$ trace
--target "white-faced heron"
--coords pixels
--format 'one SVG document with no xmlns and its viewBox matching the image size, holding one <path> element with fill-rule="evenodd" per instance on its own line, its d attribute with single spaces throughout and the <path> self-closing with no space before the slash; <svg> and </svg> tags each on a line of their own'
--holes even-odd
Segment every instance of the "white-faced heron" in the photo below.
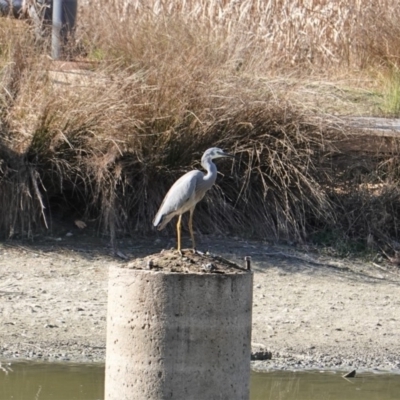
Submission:
<svg viewBox="0 0 400 400">
<path fill-rule="evenodd" d="M 189 229 L 194 251 L 195 249 L 195 240 L 193 230 L 193 214 L 196 204 L 203 198 L 205 194 L 212 186 L 215 182 L 217 175 L 217 168 L 212 160 L 224 157 L 234 157 L 233 155 L 226 153 L 220 148 L 213 147 L 205 151 L 201 160 L 201 164 L 207 172 L 206 174 L 198 170 L 194 170 L 187 173 L 177 180 L 170 189 L 164 199 L 153 221 L 153 225 L 159 230 L 162 230 L 175 216 L 179 216 L 177 224 L 177 246 L 178 252 L 181 252 L 181 222 L 182 214 L 188 211 L 190 212 L 189 221 Z"/>
</svg>

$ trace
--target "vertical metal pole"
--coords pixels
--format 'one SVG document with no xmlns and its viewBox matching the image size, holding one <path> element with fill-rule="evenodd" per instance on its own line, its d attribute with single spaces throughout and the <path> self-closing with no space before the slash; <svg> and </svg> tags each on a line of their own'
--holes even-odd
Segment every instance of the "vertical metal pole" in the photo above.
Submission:
<svg viewBox="0 0 400 400">
<path fill-rule="evenodd" d="M 55 59 L 62 57 L 65 52 L 68 42 L 73 35 L 76 22 L 77 6 L 78 0 L 52 0 L 52 58 Z"/>
<path fill-rule="evenodd" d="M 52 23 L 52 58 L 57 61 L 60 57 L 61 49 L 61 38 L 62 20 L 63 0 L 53 0 Z"/>
</svg>

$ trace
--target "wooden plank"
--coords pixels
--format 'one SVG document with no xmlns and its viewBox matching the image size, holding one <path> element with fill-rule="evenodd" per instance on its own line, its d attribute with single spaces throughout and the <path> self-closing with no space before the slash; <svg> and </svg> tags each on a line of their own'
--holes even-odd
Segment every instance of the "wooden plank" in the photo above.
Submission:
<svg viewBox="0 0 400 400">
<path fill-rule="evenodd" d="M 381 154 L 398 154 L 400 151 L 400 119 L 379 118 L 369 117 L 352 117 L 344 120 L 350 127 L 354 127 L 353 131 L 337 141 L 333 143 L 339 152 L 355 152 Z"/>
</svg>

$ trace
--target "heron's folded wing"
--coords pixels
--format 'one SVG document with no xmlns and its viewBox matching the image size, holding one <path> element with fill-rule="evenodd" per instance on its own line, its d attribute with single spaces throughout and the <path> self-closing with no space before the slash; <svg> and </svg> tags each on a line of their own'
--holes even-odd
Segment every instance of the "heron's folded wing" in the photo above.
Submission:
<svg viewBox="0 0 400 400">
<path fill-rule="evenodd" d="M 195 205 L 195 196 L 194 196 L 197 183 L 203 176 L 202 172 L 195 170 L 187 173 L 177 180 L 170 189 L 164 199 L 153 221 L 153 226 L 158 226 L 163 219 L 169 215 L 173 214 L 174 215 L 179 213 L 179 211 L 186 212 L 190 207 L 192 201 Z"/>
</svg>

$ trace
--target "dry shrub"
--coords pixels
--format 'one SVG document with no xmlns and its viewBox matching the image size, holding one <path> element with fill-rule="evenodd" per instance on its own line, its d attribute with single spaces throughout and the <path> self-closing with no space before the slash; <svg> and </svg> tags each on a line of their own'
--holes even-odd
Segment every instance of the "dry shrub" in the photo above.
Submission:
<svg viewBox="0 0 400 400">
<path fill-rule="evenodd" d="M 333 232 L 340 236 L 340 241 L 356 240 L 366 248 L 376 249 L 381 248 L 399 250 L 400 224 L 400 185 L 399 140 L 391 137 L 392 153 L 383 153 L 376 149 L 376 153 L 359 152 L 337 153 L 325 158 L 319 166 L 319 170 L 330 166 L 330 185 L 326 188 L 326 192 L 330 199 L 336 219 L 335 226 L 326 225 L 323 230 Z"/>
<path fill-rule="evenodd" d="M 333 229 L 339 221 L 348 233 L 355 231 L 340 218 L 345 201 L 327 187 L 326 182 L 336 186 L 340 177 L 321 163 L 332 148 L 330 132 L 337 127 L 318 110 L 312 109 L 291 98 L 282 82 L 266 77 L 267 69 L 283 65 L 334 65 L 338 60 L 352 65 L 374 57 L 383 58 L 371 41 L 364 43 L 357 22 L 370 8 L 349 2 L 297 2 L 210 2 L 210 4 L 182 2 L 127 3 L 125 8 L 113 10 L 109 2 L 90 8 L 90 14 L 82 13 L 77 36 L 77 49 L 94 61 L 93 70 L 81 71 L 73 82 L 60 84 L 65 74 L 55 69 L 34 44 L 1 31 L 1 41 L 16 40 L 7 55 L 0 83 L 1 93 L 0 191 L 3 210 L 0 214 L 0 228 L 4 235 L 27 234 L 59 217 L 94 219 L 101 233 L 108 234 L 113 242 L 118 234 L 149 232 L 151 221 L 168 188 L 181 175 L 191 168 L 199 168 L 199 160 L 204 150 L 212 146 L 219 146 L 236 154 L 239 158 L 233 162 L 223 161 L 218 164 L 221 174 L 218 184 L 195 211 L 196 228 L 204 232 L 237 232 L 244 235 L 258 235 L 273 239 L 292 238 L 303 240 L 315 229 Z M 351 223 L 356 226 L 360 219 L 350 217 Z"/>
<path fill-rule="evenodd" d="M 314 69 L 339 67 L 350 68 L 368 66 L 372 63 L 381 62 L 398 63 L 400 43 L 399 26 L 400 11 L 396 0 L 377 1 L 373 0 L 287 0 L 269 1 L 247 0 L 243 1 L 229 0 L 216 1 L 202 0 L 190 1 L 168 0 L 153 0 L 144 2 L 139 0 L 88 0 L 81 6 L 81 16 L 84 26 L 91 26 L 91 32 L 98 32 L 98 26 L 109 26 L 109 33 L 120 32 L 120 26 L 126 27 L 135 24 L 140 24 L 144 21 L 156 21 L 162 24 L 163 18 L 177 18 L 185 23 L 194 24 L 207 28 L 212 35 L 226 35 L 244 44 L 239 53 L 246 62 L 255 51 L 260 62 L 259 66 L 270 69 L 287 69 L 296 66 L 307 66 Z M 118 33 L 112 42 L 118 47 Z M 99 39 L 102 35 L 91 35 Z M 102 19 L 99 25 L 99 15 Z"/>
<path fill-rule="evenodd" d="M 11 236 L 21 232 L 25 235 L 31 235 L 37 226 L 46 226 L 47 222 L 43 213 L 44 207 L 40 177 L 39 173 L 25 161 L 25 154 L 19 150 L 18 143 L 23 139 L 25 132 L 13 132 L 10 128 L 10 112 L 14 107 L 15 103 L 24 93 L 30 85 L 31 79 L 31 67 L 37 63 L 40 57 L 40 52 L 32 38 L 32 33 L 30 29 L 25 23 L 6 18 L 2 18 L 0 29 L 0 89 L 0 202 L 2 209 L 0 220 L 0 230 L 3 236 Z"/>
<path fill-rule="evenodd" d="M 21 168 L 33 172 L 27 182 L 30 197 L 40 205 L 30 212 L 30 226 L 50 217 L 58 208 L 68 216 L 91 217 L 114 239 L 117 233 L 149 230 L 156 210 L 169 186 L 191 166 L 199 166 L 198 161 L 206 148 L 217 145 L 240 154 L 240 159 L 229 170 L 226 163 L 221 165 L 225 178 L 204 204 L 200 205 L 196 217 L 197 226 L 204 231 L 239 231 L 245 234 L 265 234 L 276 238 L 305 236 L 307 215 L 318 214 L 327 209 L 326 198 L 316 182 L 313 158 L 323 144 L 320 127 L 289 103 L 279 99 L 278 93 L 263 80 L 253 80 L 235 73 L 236 67 L 229 43 L 222 37 L 218 40 L 191 31 L 190 26 L 171 21 L 164 26 L 140 25 L 122 31 L 125 58 L 106 59 L 95 71 L 88 71 L 78 84 L 71 86 L 54 85 L 53 81 L 61 79 L 62 73 L 49 72 L 48 61 L 31 58 L 30 75 L 21 74 L 14 97 L 5 110 L 9 148 L 18 153 L 23 161 Z M 2 232 L 27 232 L 16 222 Z M 21 212 L 19 201 L 15 201 L 15 207 Z"/>
<path fill-rule="evenodd" d="M 344 238 L 351 239 L 359 239 L 363 240 L 367 248 L 369 238 L 372 238 L 376 243 L 388 245 L 392 245 L 394 239 L 398 240 L 400 232 L 400 209 L 399 205 L 400 197 L 400 192 L 398 184 L 386 184 L 374 189 L 370 187 L 352 187 L 347 192 L 335 193 L 334 200 L 337 209 L 338 223 L 336 229 L 342 233 Z M 396 250 L 400 249 L 398 244 Z"/>
</svg>

